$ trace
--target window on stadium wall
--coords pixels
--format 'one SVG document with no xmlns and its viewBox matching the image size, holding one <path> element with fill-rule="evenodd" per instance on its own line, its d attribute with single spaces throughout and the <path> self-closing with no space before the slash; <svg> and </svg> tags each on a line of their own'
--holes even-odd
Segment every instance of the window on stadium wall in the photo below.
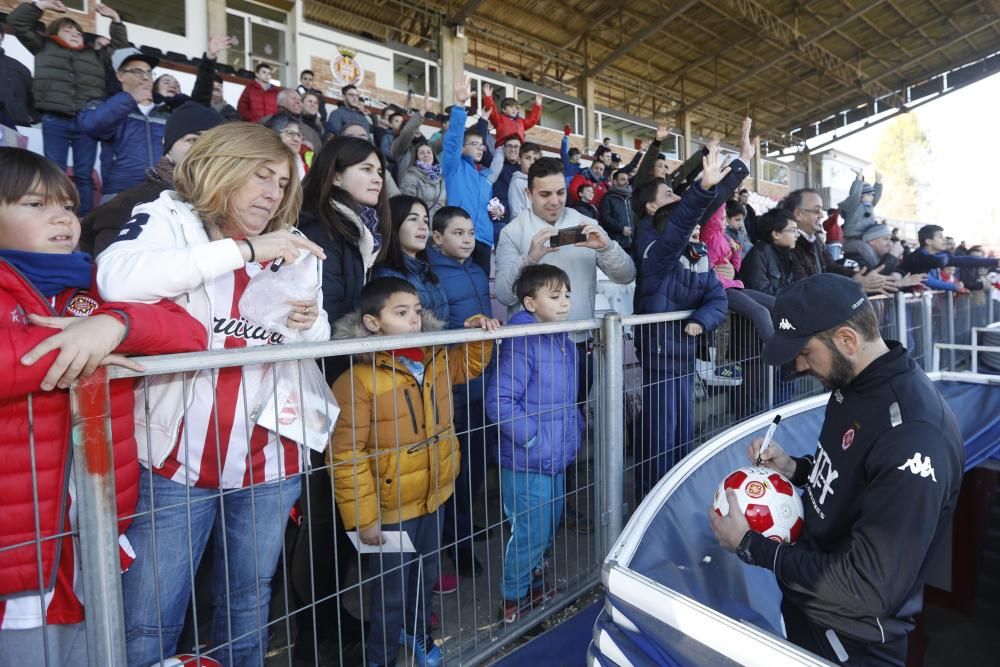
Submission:
<svg viewBox="0 0 1000 667">
<path fill-rule="evenodd" d="M 785 186 L 789 185 L 789 170 L 787 166 L 776 162 L 764 161 L 762 171 L 763 180 Z"/>
<path fill-rule="evenodd" d="M 153 2 L 146 0 L 115 0 L 110 4 L 118 12 L 125 23 L 139 25 L 182 36 L 186 34 L 185 22 L 186 18 L 185 5 L 185 0 L 157 0 Z M 70 7 L 72 3 L 63 3 Z"/>
<path fill-rule="evenodd" d="M 277 80 L 284 82 L 287 77 L 286 70 L 286 46 L 285 48 L 287 14 L 258 4 L 239 0 L 227 0 L 227 34 L 234 38 L 236 48 L 228 49 L 228 64 L 236 68 L 252 70 L 260 63 L 266 63 L 272 66 Z"/>
<path fill-rule="evenodd" d="M 393 53 L 393 69 L 394 73 L 393 86 L 394 90 L 405 93 L 411 92 L 415 95 L 429 95 L 433 98 L 439 98 L 437 65 L 420 59 L 410 57 L 405 54 Z"/>
<path fill-rule="evenodd" d="M 576 128 L 576 106 L 563 101 L 549 98 L 542 95 L 543 114 L 539 127 L 562 131 L 565 125 L 570 124 L 576 134 L 581 134 Z M 535 100 L 535 93 L 527 90 L 518 90 L 517 99 L 524 115 L 530 112 Z"/>
<path fill-rule="evenodd" d="M 82 12 L 86 12 L 86 0 L 64 0 L 63 4 L 64 4 L 67 9 Z"/>
</svg>

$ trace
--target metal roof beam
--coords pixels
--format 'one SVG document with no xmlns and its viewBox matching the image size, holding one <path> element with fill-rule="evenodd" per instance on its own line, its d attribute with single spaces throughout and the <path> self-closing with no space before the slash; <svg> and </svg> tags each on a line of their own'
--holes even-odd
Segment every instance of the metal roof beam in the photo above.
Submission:
<svg viewBox="0 0 1000 667">
<path fill-rule="evenodd" d="M 478 8 L 482 4 L 484 0 L 467 0 L 462 7 L 460 7 L 458 11 L 447 19 L 447 25 L 462 25 Z"/>
<path fill-rule="evenodd" d="M 582 79 L 593 76 L 620 58 L 629 53 L 643 42 L 651 37 L 683 13 L 701 1 L 699 0 L 688 0 L 664 16 L 627 38 L 614 50 L 594 65 L 589 67 L 579 75 Z"/>
<path fill-rule="evenodd" d="M 680 111 L 689 111 L 738 85 L 743 81 L 773 67 L 787 57 L 799 54 L 825 72 L 854 88 L 862 89 L 869 97 L 874 98 L 893 93 L 889 89 L 862 81 L 856 69 L 816 43 L 866 12 L 884 3 L 887 0 L 872 0 L 858 7 L 805 40 L 801 42 L 799 33 L 777 16 L 763 8 L 753 0 L 727 0 L 728 4 L 752 23 L 767 32 L 780 41 L 789 45 L 785 50 L 748 71 L 741 74 L 739 78 L 730 80 L 684 106 Z"/>
<path fill-rule="evenodd" d="M 996 26 L 1000 25 L 1000 18 L 995 18 L 991 21 L 978 26 L 972 30 L 964 32 L 945 43 L 939 44 L 922 52 L 915 54 L 914 60 L 922 60 L 963 41 L 967 38 L 986 30 L 990 30 Z M 887 71 L 872 77 L 872 81 L 878 82 L 899 72 L 912 64 L 912 62 L 906 62 Z M 805 112 L 799 112 L 793 115 L 788 115 L 775 121 L 775 125 L 782 126 L 802 118 Z M 836 104 L 855 91 L 844 91 L 839 94 L 835 94 L 826 101 L 830 104 Z M 843 110 L 843 109 L 826 113 L 817 121 L 802 122 L 801 127 L 809 126 Z M 948 69 L 953 69 L 961 66 L 961 64 L 956 64 Z"/>
</svg>

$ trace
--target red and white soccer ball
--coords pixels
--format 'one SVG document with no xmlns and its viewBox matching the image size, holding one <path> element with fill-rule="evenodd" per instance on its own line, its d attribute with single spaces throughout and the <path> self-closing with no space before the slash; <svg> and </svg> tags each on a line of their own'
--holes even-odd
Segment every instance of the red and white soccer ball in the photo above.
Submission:
<svg viewBox="0 0 1000 667">
<path fill-rule="evenodd" d="M 222 667 L 221 663 L 213 658 L 188 654 L 181 654 L 165 659 L 159 663 L 154 663 L 153 667 Z"/>
<path fill-rule="evenodd" d="M 780 474 L 763 467 L 751 466 L 736 470 L 728 475 L 717 488 L 713 504 L 716 512 L 723 516 L 729 514 L 729 505 L 725 491 L 731 488 L 735 493 L 741 510 L 744 514 L 751 529 L 772 540 L 791 544 L 797 541 L 804 526 L 804 511 L 802 501 L 790 481 Z"/>
</svg>

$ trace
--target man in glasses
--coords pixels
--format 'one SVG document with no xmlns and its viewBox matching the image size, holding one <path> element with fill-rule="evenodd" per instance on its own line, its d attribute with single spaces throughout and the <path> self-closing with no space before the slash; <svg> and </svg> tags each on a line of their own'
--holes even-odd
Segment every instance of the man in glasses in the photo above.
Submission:
<svg viewBox="0 0 1000 667">
<path fill-rule="evenodd" d="M 799 231 L 799 236 L 794 247 L 791 251 L 792 270 L 795 281 L 823 273 L 835 273 L 858 281 L 867 294 L 890 293 L 898 291 L 898 281 L 892 277 L 876 271 L 845 266 L 834 261 L 824 243 L 816 234 L 823 231 L 822 223 L 826 216 L 821 196 L 816 190 L 806 188 L 792 191 L 780 205 L 795 218 Z"/>
<path fill-rule="evenodd" d="M 163 140 L 166 121 L 169 116 L 169 109 L 165 104 L 156 105 L 153 100 L 153 69 L 159 63 L 156 58 L 146 55 L 133 47 L 116 50 L 112 56 L 112 66 L 122 87 L 122 91 L 102 102 L 93 102 L 77 117 L 81 129 L 93 138 L 102 141 L 102 204 L 113 198 L 119 193 L 144 181 L 146 170 L 155 166 L 163 155 Z"/>
</svg>

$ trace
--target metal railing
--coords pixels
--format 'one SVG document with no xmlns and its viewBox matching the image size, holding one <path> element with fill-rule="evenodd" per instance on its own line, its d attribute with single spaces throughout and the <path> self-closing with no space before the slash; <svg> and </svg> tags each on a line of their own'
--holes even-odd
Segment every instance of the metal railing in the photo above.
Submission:
<svg viewBox="0 0 1000 667">
<path fill-rule="evenodd" d="M 266 664 L 291 665 L 295 644 L 309 642 L 312 656 L 330 652 L 349 662 L 349 639 L 365 645 L 372 632 L 372 597 L 395 577 L 404 582 L 395 596 L 414 583 L 422 589 L 449 570 L 440 557 L 468 548 L 481 568 L 467 567 L 453 595 L 406 596 L 404 621 L 392 620 L 393 628 L 421 616 L 434 631 L 446 662 L 480 664 L 600 582 L 602 560 L 651 485 L 690 451 L 737 422 L 786 402 L 822 392 L 819 382 L 762 364 L 760 339 L 746 320 L 731 315 L 726 327 L 707 336 L 685 335 L 686 312 L 636 316 L 609 315 L 585 321 L 504 327 L 495 333 L 465 330 L 141 358 L 141 374 L 118 368 L 100 372 L 71 388 L 75 482 L 74 497 L 82 589 L 85 593 L 88 658 L 91 665 L 129 665 L 129 643 L 141 629 L 157 646 L 153 663 L 181 651 L 215 658 L 226 664 L 249 664 L 237 656 L 244 643 L 267 649 Z M 470 531 L 461 532 L 454 514 L 436 513 L 429 547 L 411 562 L 389 550 L 364 558 L 338 540 L 335 514 L 350 514 L 343 498 L 325 500 L 334 539 L 310 519 L 288 523 L 282 501 L 272 506 L 263 494 L 276 482 L 286 502 L 297 497 L 306 514 L 320 509 L 311 493 L 344 463 L 299 453 L 301 469 L 260 482 L 251 469 L 259 463 L 248 456 L 250 484 L 219 490 L 182 485 L 172 504 L 156 499 L 165 476 L 142 469 L 149 502 L 134 513 L 133 526 L 146 523 L 154 537 L 176 520 L 184 540 L 165 545 L 183 556 L 182 576 L 144 590 L 156 608 L 151 627 L 136 629 L 127 598 L 123 603 L 116 511 L 110 383 L 135 381 L 140 404 L 158 380 L 174 379 L 190 399 L 199 375 L 217 381 L 225 368 L 253 369 L 291 362 L 333 360 L 365 379 L 378 373 L 377 355 L 389 355 L 393 384 L 404 371 L 393 351 L 420 346 L 467 371 L 476 359 L 467 345 L 488 341 L 511 353 L 520 345 L 546 355 L 553 336 L 572 336 L 583 387 L 571 397 L 536 396 L 536 411 L 502 420 L 463 421 L 443 446 L 456 448 L 484 442 L 486 456 L 476 460 L 480 482 L 461 477 Z M 935 343 L 976 346 L 976 328 L 994 321 L 990 295 L 922 294 L 872 298 L 884 337 L 901 339 L 926 369 L 936 355 L 942 367 L 957 370 L 977 360 L 960 347 L 935 352 Z M 498 482 L 495 463 L 521 420 L 541 420 L 562 409 L 578 415 L 583 427 L 578 454 L 566 470 L 564 485 L 537 503 Z M 532 564 L 530 583 L 541 588 L 512 618 L 502 618 L 505 578 L 518 556 L 510 528 L 543 525 L 544 555 Z M 396 441 L 379 443 L 374 452 L 357 452 L 350 465 L 373 467 L 380 483 L 400 477 L 378 468 L 387 451 L 399 459 L 415 446 L 400 435 L 415 416 L 406 392 L 387 404 L 396 412 L 381 420 Z M 226 538 L 237 516 L 225 513 L 226 505 L 237 507 L 249 488 L 248 511 L 256 518 L 273 511 L 270 539 L 256 533 L 263 524 L 252 523 L 250 541 Z M 216 563 L 214 594 L 198 562 L 209 541 L 196 517 L 206 503 L 221 514 L 205 531 L 221 530 L 204 561 Z M 190 638 L 176 639 L 182 630 L 166 620 L 161 598 L 180 586 Z M 251 560 L 258 569 L 250 592 L 234 589 L 234 570 Z M 488 367 L 483 402 L 501 401 L 496 361 Z M 306 572 L 293 571 L 297 535 L 310 548 Z M 237 595 L 249 596 L 252 622 L 233 620 Z M 450 408 L 473 399 L 467 384 L 444 403 Z M 354 399 L 340 402 L 339 425 L 357 406 Z M 45 606 L 39 546 L 39 588 L 34 594 Z M 395 656 L 396 637 L 384 637 L 385 651 Z M 215 433 L 204 449 L 219 448 L 223 438 Z M 146 403 L 138 413 L 148 415 L 162 406 Z M 246 395 L 236 412 L 253 412 Z M 324 543 L 333 547 L 324 557 L 314 549 Z M 508 381 L 524 379 L 508 365 Z M 439 434 L 428 434 L 436 453 Z M 248 391 L 243 371 L 235 379 Z M 270 552 L 264 555 L 259 544 L 267 539 Z M 151 554 L 136 551 L 137 563 Z M 563 503 L 574 506 L 560 517 Z M 285 452 L 303 452 L 292 444 Z"/>
</svg>

